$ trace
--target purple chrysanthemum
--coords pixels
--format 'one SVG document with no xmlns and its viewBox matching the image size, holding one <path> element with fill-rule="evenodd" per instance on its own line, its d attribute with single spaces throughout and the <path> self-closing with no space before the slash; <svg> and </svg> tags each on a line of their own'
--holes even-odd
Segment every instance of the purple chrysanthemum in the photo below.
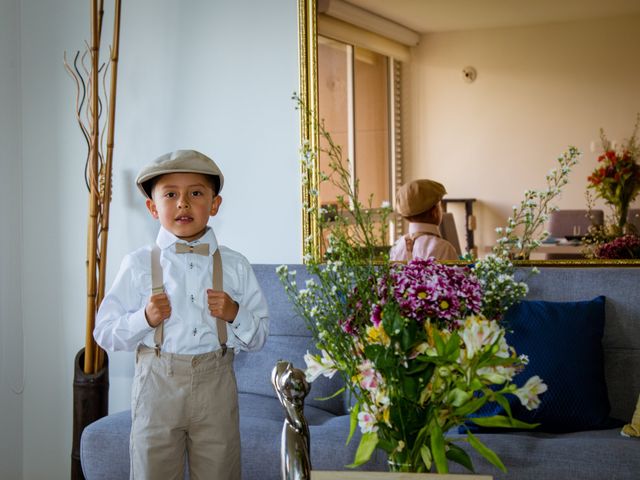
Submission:
<svg viewBox="0 0 640 480">
<path fill-rule="evenodd" d="M 475 314 L 480 312 L 482 298 L 482 289 L 477 279 L 467 267 L 446 266 L 437 262 L 432 258 L 427 259 L 415 259 L 405 265 L 398 265 L 391 274 L 392 290 L 393 297 L 397 301 L 403 316 L 422 322 L 429 318 L 436 321 L 442 321 L 452 327 L 458 327 L 457 322 L 470 314 Z"/>
</svg>

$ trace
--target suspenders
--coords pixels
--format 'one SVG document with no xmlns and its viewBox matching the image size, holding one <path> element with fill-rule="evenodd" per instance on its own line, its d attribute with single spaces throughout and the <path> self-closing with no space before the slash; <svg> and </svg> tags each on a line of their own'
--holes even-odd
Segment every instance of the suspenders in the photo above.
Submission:
<svg viewBox="0 0 640 480">
<path fill-rule="evenodd" d="M 160 262 L 160 248 L 156 245 L 154 245 L 151 252 L 152 293 L 156 294 L 164 292 L 162 268 Z M 213 273 L 212 286 L 213 290 L 219 291 L 223 291 L 223 279 L 221 255 L 218 248 L 213 254 Z M 227 335 L 226 322 L 220 318 L 216 318 L 217 333 L 223 356 L 226 352 L 227 348 Z M 154 334 L 154 339 L 156 355 L 159 357 L 164 336 L 164 321 L 156 327 Z"/>
<path fill-rule="evenodd" d="M 428 234 L 425 232 L 416 232 L 412 234 L 407 234 L 404 236 L 406 248 L 406 261 L 409 262 L 413 260 L 413 252 L 415 240 L 421 236 Z"/>
</svg>

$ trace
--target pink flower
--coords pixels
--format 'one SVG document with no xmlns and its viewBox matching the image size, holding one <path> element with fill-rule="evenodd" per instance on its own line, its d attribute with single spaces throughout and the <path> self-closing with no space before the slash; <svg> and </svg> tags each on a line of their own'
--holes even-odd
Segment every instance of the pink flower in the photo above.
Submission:
<svg viewBox="0 0 640 480">
<path fill-rule="evenodd" d="M 363 410 L 358 413 L 358 422 L 360 429 L 363 434 L 366 433 L 375 432 L 378 430 L 378 426 L 376 424 L 376 417 L 372 413 Z"/>
<path fill-rule="evenodd" d="M 372 308 L 371 317 L 371 321 L 374 326 L 377 327 L 379 326 L 382 320 L 382 307 L 378 304 L 374 304 Z"/>
</svg>

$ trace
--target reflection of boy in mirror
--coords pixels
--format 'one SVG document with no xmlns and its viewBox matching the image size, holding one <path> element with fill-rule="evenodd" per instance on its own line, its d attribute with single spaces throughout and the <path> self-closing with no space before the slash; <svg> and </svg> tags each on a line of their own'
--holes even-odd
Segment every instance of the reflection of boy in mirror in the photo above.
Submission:
<svg viewBox="0 0 640 480">
<path fill-rule="evenodd" d="M 409 222 L 409 233 L 398 239 L 391 249 L 390 254 L 390 261 L 411 261 L 414 257 L 421 258 L 433 257 L 437 260 L 455 260 L 459 258 L 453 244 L 442 238 L 439 227 L 443 217 L 442 198 L 447 192 L 442 184 L 428 179 L 410 181 L 398 190 L 396 198 L 396 212 Z"/>
</svg>

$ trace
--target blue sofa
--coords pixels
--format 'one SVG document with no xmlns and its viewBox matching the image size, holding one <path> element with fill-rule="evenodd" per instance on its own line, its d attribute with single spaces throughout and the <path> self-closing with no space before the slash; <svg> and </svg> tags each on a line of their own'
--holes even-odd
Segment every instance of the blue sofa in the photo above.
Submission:
<svg viewBox="0 0 640 480">
<path fill-rule="evenodd" d="M 284 414 L 270 383 L 271 371 L 279 359 L 291 361 L 294 366 L 304 367 L 303 355 L 314 346 L 303 321 L 294 313 L 275 272 L 276 265 L 253 265 L 269 303 L 271 324 L 270 338 L 261 352 L 237 355 L 235 366 L 239 392 L 244 480 L 275 480 L 280 478 L 280 436 Z M 529 277 L 530 291 L 527 298 L 559 302 L 591 299 L 600 295 L 606 296 L 606 320 L 603 340 L 605 376 L 611 408 L 611 416 L 628 422 L 631 418 L 640 389 L 640 267 L 586 267 L 562 268 L 542 267 L 541 273 Z M 531 480 L 565 478 L 622 480 L 640 478 L 640 439 L 621 437 L 619 427 L 567 433 L 511 432 L 478 433 L 479 438 L 499 455 L 508 469 L 505 475 L 466 447 L 472 457 L 477 473 L 493 475 L 497 479 Z M 325 401 L 317 399 L 334 393 L 342 384 L 337 374 L 333 379 L 320 378 L 314 383 L 305 404 L 305 415 L 310 425 L 312 465 L 317 470 L 341 470 L 352 461 L 360 438 L 356 435 L 349 445 L 345 445 L 349 427 L 348 405 L 344 396 Z M 85 428 L 81 441 L 81 462 L 86 479 L 124 480 L 129 477 L 128 448 L 130 424 L 130 411 L 110 414 Z M 386 457 L 377 452 L 363 470 L 386 470 Z M 289 265 L 290 269 L 298 271 L 298 282 L 302 285 L 307 275 L 303 265 Z M 463 472 L 463 468 L 454 465 L 453 472 Z"/>
</svg>

